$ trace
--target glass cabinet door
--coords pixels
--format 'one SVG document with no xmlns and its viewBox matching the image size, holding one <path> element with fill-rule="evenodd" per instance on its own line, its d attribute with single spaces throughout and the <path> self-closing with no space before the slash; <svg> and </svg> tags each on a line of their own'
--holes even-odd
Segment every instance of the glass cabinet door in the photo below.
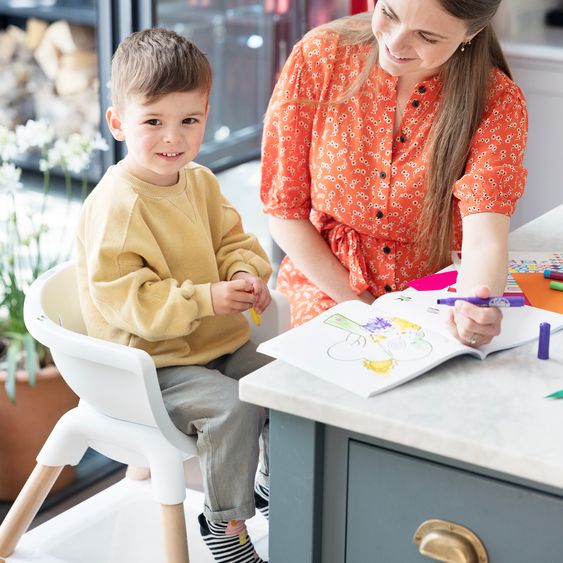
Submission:
<svg viewBox="0 0 563 563">
<path fill-rule="evenodd" d="M 161 0 L 155 2 L 154 11 L 156 19 L 154 25 L 170 28 L 194 41 L 207 55 L 212 66 L 214 80 L 210 103 L 210 111 L 205 140 L 197 161 L 219 170 L 259 156 L 263 116 L 276 78 L 292 46 L 301 34 L 301 14 L 292 0 L 267 0 L 263 2 L 247 0 Z"/>
<path fill-rule="evenodd" d="M 57 138 L 65 139 L 75 132 L 91 136 L 105 129 L 102 120 L 102 103 L 100 99 L 100 67 L 111 54 L 111 45 L 104 30 L 111 23 L 100 19 L 98 0 L 0 0 L 0 71 L 0 126 L 12 129 L 28 120 L 43 120 L 52 124 Z M 104 153 L 96 152 L 89 170 L 89 181 L 95 183 L 115 157 L 112 150 Z M 39 154 L 32 153 L 15 160 L 24 170 L 34 172 L 39 170 Z M 53 168 L 55 176 L 63 172 L 58 168 Z M 105 47 L 106 58 L 99 56 Z"/>
</svg>

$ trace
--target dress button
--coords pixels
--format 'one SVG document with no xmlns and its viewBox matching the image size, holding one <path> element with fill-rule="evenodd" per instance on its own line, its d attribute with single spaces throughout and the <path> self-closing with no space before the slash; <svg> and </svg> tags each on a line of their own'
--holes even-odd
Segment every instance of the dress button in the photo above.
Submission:
<svg viewBox="0 0 563 563">
<path fill-rule="evenodd" d="M 389 254 L 391 251 L 390 247 L 386 246 L 383 247 L 383 251 L 385 254 Z"/>
<path fill-rule="evenodd" d="M 386 292 L 390 292 L 392 291 L 392 287 L 388 284 L 387 283 L 384 287 L 384 289 Z"/>
<path fill-rule="evenodd" d="M 380 210 L 378 210 L 376 214 L 377 219 L 381 219 L 383 216 L 384 215 L 382 211 Z"/>
<path fill-rule="evenodd" d="M 418 88 L 418 92 L 421 94 L 424 94 L 426 91 L 426 87 L 422 85 Z"/>
<path fill-rule="evenodd" d="M 403 135 L 402 134 L 399 138 L 399 139 L 401 143 L 405 143 L 406 141 L 406 137 Z"/>
<path fill-rule="evenodd" d="M 385 179 L 386 177 L 386 173 L 383 171 L 380 172 L 380 177 L 381 179 Z"/>
<path fill-rule="evenodd" d="M 416 99 L 412 101 L 412 105 L 414 108 L 418 108 L 420 104 L 419 100 L 416 100 Z"/>
</svg>

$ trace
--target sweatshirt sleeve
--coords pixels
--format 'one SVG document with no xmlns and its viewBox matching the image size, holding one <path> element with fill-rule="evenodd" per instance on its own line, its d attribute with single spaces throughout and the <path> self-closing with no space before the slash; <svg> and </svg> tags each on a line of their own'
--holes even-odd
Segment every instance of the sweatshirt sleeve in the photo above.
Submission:
<svg viewBox="0 0 563 563">
<path fill-rule="evenodd" d="M 133 210 L 124 222 L 123 217 L 109 216 L 106 222 L 112 228 L 105 228 L 93 221 L 87 234 L 90 239 L 85 245 L 90 248 L 98 248 L 97 252 L 87 253 L 87 265 L 89 290 L 92 300 L 101 314 L 110 325 L 152 342 L 174 338 L 189 334 L 199 326 L 201 317 L 214 315 L 211 300 L 210 283 L 195 284 L 188 280 L 181 282 L 171 278 L 162 279 L 148 264 L 163 262 L 158 246 L 150 230 L 143 220 L 141 215 Z"/>
<path fill-rule="evenodd" d="M 228 282 L 237 271 L 244 271 L 268 281 L 273 269 L 265 252 L 254 234 L 244 232 L 240 216 L 226 198 L 222 197 L 221 210 L 221 236 L 216 256 L 220 279 Z"/>
</svg>

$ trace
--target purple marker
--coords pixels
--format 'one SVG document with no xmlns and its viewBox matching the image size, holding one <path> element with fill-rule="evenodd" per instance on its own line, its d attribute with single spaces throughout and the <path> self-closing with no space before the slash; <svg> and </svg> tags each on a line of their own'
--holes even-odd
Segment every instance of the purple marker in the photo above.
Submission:
<svg viewBox="0 0 563 563">
<path fill-rule="evenodd" d="M 456 301 L 465 301 L 481 307 L 501 307 L 505 308 L 510 307 L 521 307 L 525 305 L 525 301 L 524 297 L 518 296 L 500 296 L 496 297 L 485 298 L 473 297 L 458 297 L 437 299 L 437 304 L 453 306 Z"/>
<path fill-rule="evenodd" d="M 557 271 L 545 269 L 543 274 L 544 278 L 548 278 L 556 280 L 563 280 L 563 271 Z"/>
<path fill-rule="evenodd" d="M 544 360 L 549 359 L 550 330 L 550 323 L 544 322 L 539 324 L 539 328 L 540 326 L 539 335 L 538 350 L 537 357 Z"/>
</svg>

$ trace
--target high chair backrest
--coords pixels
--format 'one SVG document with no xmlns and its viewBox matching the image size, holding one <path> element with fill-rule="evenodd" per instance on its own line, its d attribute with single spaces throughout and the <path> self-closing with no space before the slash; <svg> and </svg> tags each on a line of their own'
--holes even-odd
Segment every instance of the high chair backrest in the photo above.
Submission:
<svg viewBox="0 0 563 563">
<path fill-rule="evenodd" d="M 166 411 L 158 385 L 155 364 L 145 351 L 87 336 L 79 305 L 75 265 L 71 262 L 66 262 L 47 271 L 34 282 L 27 292 L 24 308 L 24 317 L 27 329 L 34 338 L 48 347 L 61 374 L 69 386 L 80 397 L 81 402 L 110 417 L 160 428 L 171 441 L 181 447 L 185 437 L 172 424 Z"/>
</svg>

